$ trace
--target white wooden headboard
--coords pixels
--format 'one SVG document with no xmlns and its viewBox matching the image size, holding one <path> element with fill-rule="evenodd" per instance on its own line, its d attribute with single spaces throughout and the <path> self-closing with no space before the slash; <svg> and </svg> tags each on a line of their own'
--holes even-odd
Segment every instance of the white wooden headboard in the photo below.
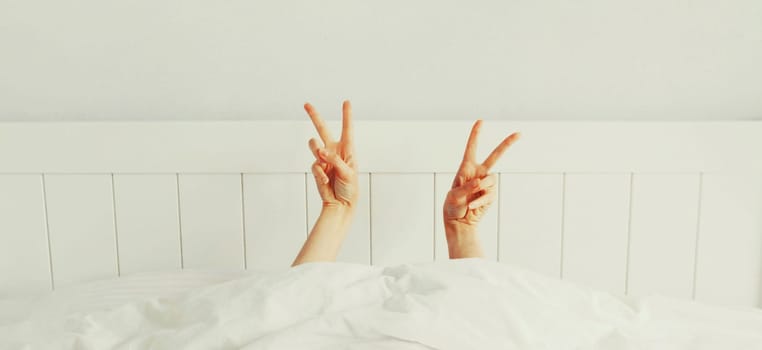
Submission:
<svg viewBox="0 0 762 350">
<path fill-rule="evenodd" d="M 316 136 L 309 122 L 249 122 L 4 123 L 0 124 L 0 295 L 45 290 L 87 280 L 156 269 L 195 268 L 250 269 L 288 266 L 303 242 L 320 204 L 309 169 L 312 160 L 306 140 Z M 482 157 L 508 133 L 519 129 L 524 135 L 493 170 L 500 173 L 500 197 L 480 229 L 489 257 L 612 291 L 639 295 L 653 293 L 733 305 L 760 305 L 762 301 L 762 122 L 645 123 L 629 122 L 485 122 L 479 144 Z M 340 260 L 364 263 L 383 264 L 447 259 L 440 214 L 442 201 L 458 165 L 471 123 L 467 122 L 359 122 L 355 125 L 362 200 Z M 337 121 L 328 124 L 338 131 Z"/>
</svg>

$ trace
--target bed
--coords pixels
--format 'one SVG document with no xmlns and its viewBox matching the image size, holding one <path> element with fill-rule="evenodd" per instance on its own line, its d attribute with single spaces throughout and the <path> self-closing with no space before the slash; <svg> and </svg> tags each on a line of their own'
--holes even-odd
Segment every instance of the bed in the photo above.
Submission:
<svg viewBox="0 0 762 350">
<path fill-rule="evenodd" d="M 639 122 L 485 122 L 481 144 L 494 144 L 510 131 L 521 130 L 525 137 L 498 163 L 500 197 L 481 227 L 487 258 L 449 261 L 438 214 L 469 129 L 468 122 L 356 122 L 362 200 L 338 263 L 289 267 L 321 205 L 309 172 L 310 156 L 305 141 L 314 136 L 309 122 L 242 122 L 0 123 L 0 336 L 0 347 L 127 348 L 359 348 L 430 349 L 496 348 L 671 349 L 762 348 L 762 134 L 762 122 L 643 123 Z"/>
</svg>

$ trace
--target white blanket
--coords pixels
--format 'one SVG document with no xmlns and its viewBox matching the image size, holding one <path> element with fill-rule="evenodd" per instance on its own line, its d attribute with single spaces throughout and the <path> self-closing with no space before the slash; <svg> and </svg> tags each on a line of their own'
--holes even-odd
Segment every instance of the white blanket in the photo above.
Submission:
<svg viewBox="0 0 762 350">
<path fill-rule="evenodd" d="M 638 299 L 615 296 L 535 274 L 512 266 L 474 258 L 434 263 L 381 267 L 336 263 L 312 263 L 281 271 L 254 274 L 180 294 L 131 302 L 104 310 L 55 315 L 33 314 L 22 321 L 0 326 L 0 348 L 45 349 L 403 349 L 762 349 L 762 311 L 754 309 L 732 309 L 707 306 L 691 302 L 655 297 Z"/>
</svg>

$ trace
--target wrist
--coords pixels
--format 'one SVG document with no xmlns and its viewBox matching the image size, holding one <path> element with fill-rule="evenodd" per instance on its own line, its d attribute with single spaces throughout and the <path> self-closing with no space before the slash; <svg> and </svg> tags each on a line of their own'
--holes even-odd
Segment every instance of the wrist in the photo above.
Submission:
<svg viewBox="0 0 762 350">
<path fill-rule="evenodd" d="M 337 220 L 344 221 L 349 221 L 352 217 L 354 212 L 354 208 L 345 205 L 341 205 L 330 203 L 324 203 L 321 211 L 320 217 L 330 217 Z"/>
<path fill-rule="evenodd" d="M 456 220 L 445 220 L 444 223 L 446 236 L 455 238 L 462 237 L 477 236 L 477 229 L 476 225 L 463 223 Z"/>
<path fill-rule="evenodd" d="M 448 246 L 448 251 L 450 259 L 465 258 L 471 258 L 484 257 L 479 235 L 475 225 L 471 224 L 466 224 L 455 221 L 445 222 L 445 229 Z"/>
</svg>

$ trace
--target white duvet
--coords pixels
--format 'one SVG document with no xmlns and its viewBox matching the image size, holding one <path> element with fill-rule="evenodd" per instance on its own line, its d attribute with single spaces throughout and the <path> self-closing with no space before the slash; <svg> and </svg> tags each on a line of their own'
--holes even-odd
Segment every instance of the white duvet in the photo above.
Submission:
<svg viewBox="0 0 762 350">
<path fill-rule="evenodd" d="M 47 313 L 39 308 L 20 319 L 0 325 L 0 349 L 406 349 L 762 349 L 762 311 L 751 309 L 728 309 L 658 297 L 634 299 L 614 296 L 535 274 L 512 266 L 474 258 L 433 263 L 382 267 L 336 263 L 312 263 L 281 271 L 253 273 L 224 282 L 191 289 L 184 293 L 131 301 L 99 309 Z"/>
</svg>

